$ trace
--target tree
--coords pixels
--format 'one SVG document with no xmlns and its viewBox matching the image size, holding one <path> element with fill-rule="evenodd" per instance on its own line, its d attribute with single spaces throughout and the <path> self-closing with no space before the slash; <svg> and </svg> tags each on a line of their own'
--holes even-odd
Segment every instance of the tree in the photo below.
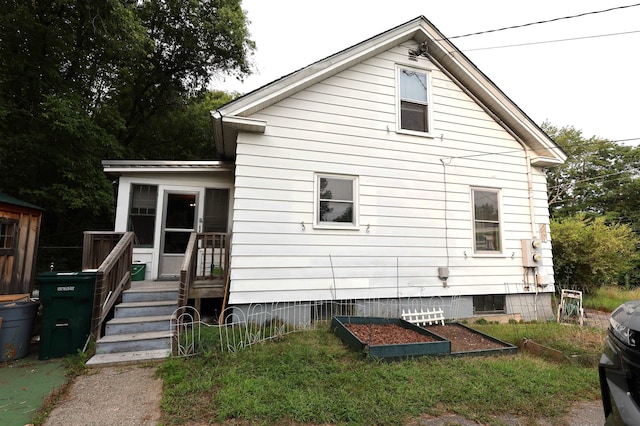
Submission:
<svg viewBox="0 0 640 426">
<path fill-rule="evenodd" d="M 230 73 L 242 77 L 250 72 L 254 44 L 249 38 L 246 19 L 238 0 L 104 0 L 65 0 L 54 2 L 5 0 L 0 5 L 0 165 L 3 171 L 0 190 L 45 208 L 41 245 L 80 245 L 82 231 L 90 229 L 112 229 L 113 188 L 102 172 L 100 160 L 107 158 L 187 159 L 198 156 L 215 157 L 214 147 L 203 139 L 209 126 L 208 112 L 201 110 L 223 97 L 204 94 L 210 80 Z M 184 137 L 167 132 L 160 136 L 152 130 L 163 123 L 178 123 Z M 186 132 L 186 120 L 192 120 L 194 130 Z"/>
<path fill-rule="evenodd" d="M 629 190 L 637 186 L 637 177 L 640 170 L 640 153 L 637 148 L 623 146 L 609 140 L 593 137 L 587 139 L 583 137 L 580 131 L 570 126 L 559 129 L 545 122 L 543 128 L 569 156 L 565 165 L 547 169 L 548 199 L 552 214 L 556 217 L 571 216 L 581 212 L 593 216 L 606 216 L 614 220 L 628 221 L 637 218 L 637 202 L 629 195 Z"/>
<path fill-rule="evenodd" d="M 199 160 L 216 158 L 212 133 L 210 112 L 231 101 L 238 95 L 215 91 L 211 91 L 187 98 L 176 104 L 170 111 L 150 117 L 137 131 L 137 135 L 130 148 L 134 152 L 138 154 L 137 158 Z"/>
<path fill-rule="evenodd" d="M 636 246 L 639 241 L 630 226 L 625 224 L 619 224 L 607 225 L 604 217 L 589 219 L 584 214 L 551 220 L 551 231 L 553 239 L 554 273 L 558 284 L 565 288 L 577 288 L 587 292 L 604 285 L 615 284 L 618 278 L 628 272 L 637 260 Z"/>
</svg>

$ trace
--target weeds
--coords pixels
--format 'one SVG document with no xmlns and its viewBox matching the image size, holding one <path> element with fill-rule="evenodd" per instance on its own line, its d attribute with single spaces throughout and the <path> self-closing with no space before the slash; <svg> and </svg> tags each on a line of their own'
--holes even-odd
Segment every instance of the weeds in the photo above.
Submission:
<svg viewBox="0 0 640 426">
<path fill-rule="evenodd" d="M 496 415 L 507 414 L 522 416 L 532 421 L 542 413 L 551 417 L 560 415 L 574 400 L 595 399 L 599 397 L 599 384 L 596 369 L 550 362 L 524 354 L 489 357 L 436 358 L 432 357 L 389 363 L 367 361 L 359 354 L 349 350 L 326 328 L 285 335 L 280 341 L 263 343 L 235 353 L 225 353 L 212 349 L 197 357 L 169 360 L 159 369 L 164 381 L 163 412 L 165 424 L 187 424 L 191 422 L 222 422 L 230 420 L 254 424 L 325 423 L 363 425 L 398 425 L 422 414 L 456 413 L 487 424 L 501 424 Z M 566 326 L 540 323 L 530 327 L 526 324 L 486 324 L 473 327 L 487 327 L 488 333 L 503 340 L 516 342 L 525 335 L 550 345 L 559 345 L 565 335 L 567 351 L 585 353 L 596 349 L 599 343 L 586 330 L 577 335 Z"/>
<path fill-rule="evenodd" d="M 630 300 L 635 300 L 640 299 L 640 289 L 627 290 L 620 287 L 610 286 L 603 286 L 585 295 L 583 303 L 585 307 L 606 312 L 611 312 L 621 304 Z"/>
</svg>

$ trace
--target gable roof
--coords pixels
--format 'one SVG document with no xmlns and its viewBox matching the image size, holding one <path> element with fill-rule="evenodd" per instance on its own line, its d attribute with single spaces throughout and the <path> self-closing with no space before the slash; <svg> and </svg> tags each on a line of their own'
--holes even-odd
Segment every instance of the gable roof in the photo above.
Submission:
<svg viewBox="0 0 640 426">
<path fill-rule="evenodd" d="M 218 154 L 221 158 L 230 159 L 235 158 L 237 131 L 264 133 L 267 121 L 248 118 L 253 114 L 271 105 L 376 55 L 388 50 L 409 40 L 413 40 L 426 48 L 428 58 L 455 82 L 506 130 L 532 150 L 531 163 L 536 166 L 545 167 L 562 164 L 566 159 L 566 155 L 560 147 L 435 27 L 423 15 L 292 73 L 253 91 L 227 104 L 211 113 L 213 122 L 215 146 Z"/>
</svg>

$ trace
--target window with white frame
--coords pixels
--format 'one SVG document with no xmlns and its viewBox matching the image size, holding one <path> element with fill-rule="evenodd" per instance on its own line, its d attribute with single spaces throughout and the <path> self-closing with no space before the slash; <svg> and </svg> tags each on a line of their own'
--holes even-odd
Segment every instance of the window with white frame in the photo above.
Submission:
<svg viewBox="0 0 640 426">
<path fill-rule="evenodd" d="M 424 133 L 430 133 L 430 104 L 429 100 L 430 96 L 429 83 L 430 81 L 428 72 L 407 68 L 399 68 L 398 74 L 399 94 L 399 129 Z"/>
<path fill-rule="evenodd" d="M 129 216 L 129 230 L 134 232 L 135 236 L 135 247 L 152 247 L 154 240 L 154 231 L 156 215 L 156 208 L 158 191 L 158 187 L 154 185 L 141 185 L 133 184 L 131 187 L 131 194 Z"/>
<path fill-rule="evenodd" d="M 353 176 L 329 175 L 316 175 L 316 188 L 315 221 L 316 225 L 341 226 L 357 226 L 357 178 Z"/>
<path fill-rule="evenodd" d="M 474 188 L 472 191 L 473 213 L 474 251 L 477 253 L 502 253 L 501 240 L 500 206 L 500 191 L 495 189 L 484 189 Z"/>
</svg>

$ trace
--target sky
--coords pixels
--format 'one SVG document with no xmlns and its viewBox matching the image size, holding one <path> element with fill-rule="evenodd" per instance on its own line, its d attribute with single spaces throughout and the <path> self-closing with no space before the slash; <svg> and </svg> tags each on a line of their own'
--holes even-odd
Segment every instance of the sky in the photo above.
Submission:
<svg viewBox="0 0 640 426">
<path fill-rule="evenodd" d="M 484 73 L 537 124 L 547 121 L 557 127 L 572 126 L 582 132 L 584 138 L 601 137 L 628 145 L 640 145 L 640 4 L 633 0 L 438 0 L 321 0 L 242 0 L 242 7 L 249 21 L 250 38 L 256 42 L 257 49 L 253 58 L 255 74 L 240 82 L 230 77 L 217 79 L 211 88 L 232 92 L 247 93 L 292 72 L 422 15 L 446 36 Z M 452 37 L 637 4 L 636 6 L 519 28 L 460 38 Z M 495 48 L 509 45 L 519 46 Z"/>
</svg>

